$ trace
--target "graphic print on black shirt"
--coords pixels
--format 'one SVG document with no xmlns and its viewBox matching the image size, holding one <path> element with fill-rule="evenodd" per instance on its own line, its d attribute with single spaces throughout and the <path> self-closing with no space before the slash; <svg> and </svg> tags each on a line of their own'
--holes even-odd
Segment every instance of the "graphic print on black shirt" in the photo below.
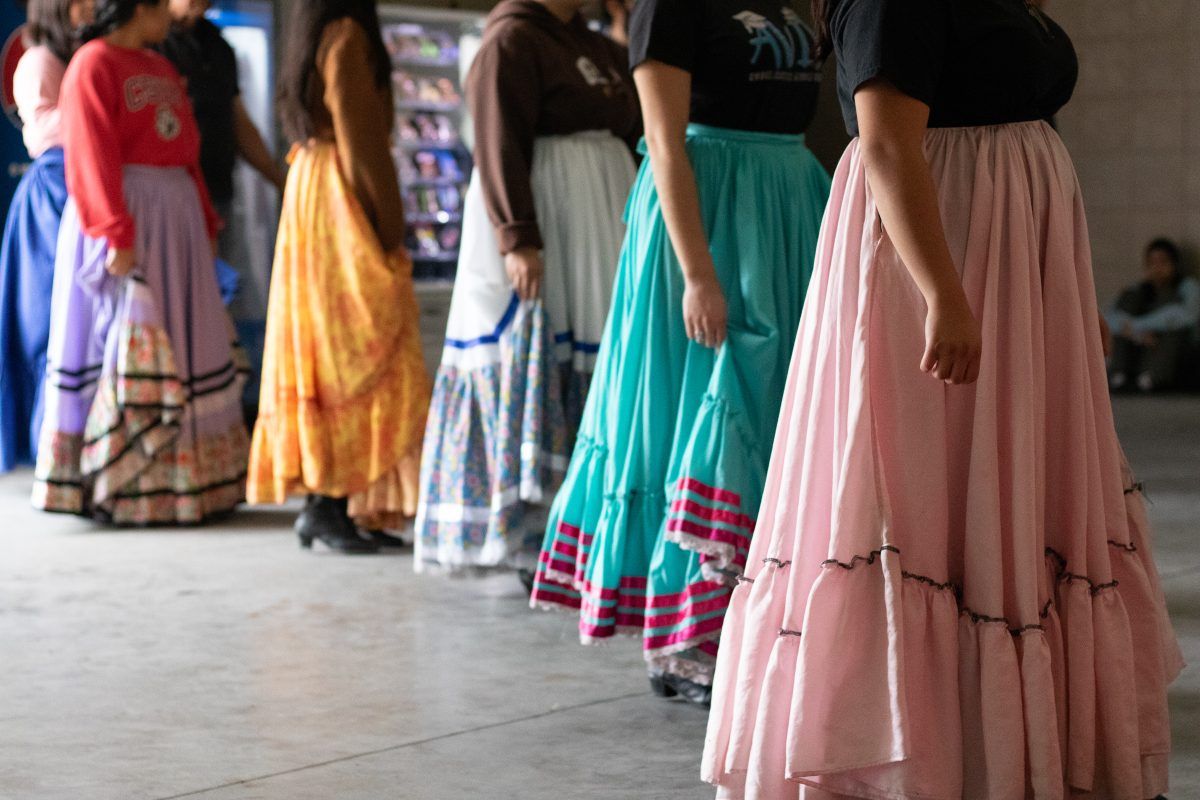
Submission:
<svg viewBox="0 0 1200 800">
<path fill-rule="evenodd" d="M 691 121 L 724 128 L 790 134 L 801 134 L 813 120 L 823 65 L 815 57 L 815 36 L 793 3 L 783 0 L 638 0 L 630 20 L 630 58 L 633 69 L 652 59 L 684 70 L 692 74 Z"/>
<path fill-rule="evenodd" d="M 813 33 L 792 9 L 783 6 L 781 13 L 785 23 L 782 27 L 753 11 L 742 11 L 733 18 L 742 23 L 750 36 L 750 44 L 755 48 L 750 60 L 752 70 L 748 76 L 749 81 L 808 81 L 819 80 L 819 74 L 811 70 L 816 66 L 813 56 Z"/>
</svg>

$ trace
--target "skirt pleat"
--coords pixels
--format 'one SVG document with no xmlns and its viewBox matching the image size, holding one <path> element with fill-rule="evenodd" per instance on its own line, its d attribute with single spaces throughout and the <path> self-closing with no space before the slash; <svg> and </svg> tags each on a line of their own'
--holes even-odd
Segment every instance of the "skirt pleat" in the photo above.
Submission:
<svg viewBox="0 0 1200 800">
<path fill-rule="evenodd" d="M 929 131 L 926 150 L 938 187 L 946 235 L 985 340 L 980 377 L 973 387 L 950 387 L 921 373 L 926 306 L 879 220 L 856 142 L 839 165 L 792 365 L 764 500 L 745 575 L 734 592 L 721 645 L 702 775 L 726 797 L 765 800 L 825 797 L 1014 800 L 1073 797 L 1142 800 L 1166 791 L 1169 738 L 1165 687 L 1183 666 L 1152 559 L 1140 485 L 1132 477 L 1117 441 L 1106 385 L 1086 226 L 1074 169 L 1060 139 L 1045 123 Z"/>
<path fill-rule="evenodd" d="M 538 138 L 530 177 L 543 240 L 544 276 L 540 300 L 521 303 L 512 289 L 487 211 L 478 173 L 470 183 L 464 209 L 464 232 L 441 366 L 438 371 L 423 450 L 420 505 L 416 522 L 416 570 L 509 567 L 535 552 L 542 531 L 529 527 L 530 511 L 550 501 L 562 480 L 589 385 L 604 325 L 624 227 L 621 214 L 635 171 L 627 146 L 606 132 L 586 132 L 569 136 Z"/>
<path fill-rule="evenodd" d="M 51 303 L 58 233 L 67 198 L 62 149 L 56 147 L 36 159 L 19 183 L 10 205 L 0 252 L 0 473 L 19 465 L 34 464 L 44 407 L 43 387 L 50 327 Z"/>
<path fill-rule="evenodd" d="M 340 171 L 334 143 L 313 141 L 294 150 L 277 243 L 270 294 L 259 415 L 253 436 L 248 486 L 251 503 L 280 503 L 290 496 L 310 494 L 349 498 L 350 515 L 367 528 L 396 528 L 415 513 L 420 445 L 431 389 L 420 346 L 418 308 L 412 280 L 412 266 L 406 255 L 384 253 L 362 208 Z"/>
<path fill-rule="evenodd" d="M 43 510 L 78 514 L 121 525 L 197 524 L 235 508 L 244 498 L 247 440 L 240 399 L 247 373 L 235 354 L 234 329 L 221 301 L 212 252 L 195 183 L 183 168 L 128 166 L 124 174 L 125 199 L 137 226 L 137 266 L 129 276 L 117 279 L 105 270 L 107 244 L 83 235 L 74 203 L 67 203 L 58 240 L 46 382 L 46 406 L 35 473 L 33 504 Z"/>
<path fill-rule="evenodd" d="M 645 160 L 627 210 L 629 230 L 620 264 L 613 304 L 568 478 L 553 505 L 531 600 L 537 607 L 578 609 L 581 641 L 591 643 L 620 634 L 640 635 L 651 666 L 703 683 L 711 683 L 713 661 L 731 586 L 743 568 L 756 519 L 792 342 L 808 283 L 821 213 L 828 194 L 829 178 L 798 136 L 778 136 L 691 126 L 687 146 L 699 189 L 703 220 L 729 311 L 728 340 L 718 351 L 688 341 L 682 320 L 683 275 L 665 227 L 650 162 Z"/>
</svg>

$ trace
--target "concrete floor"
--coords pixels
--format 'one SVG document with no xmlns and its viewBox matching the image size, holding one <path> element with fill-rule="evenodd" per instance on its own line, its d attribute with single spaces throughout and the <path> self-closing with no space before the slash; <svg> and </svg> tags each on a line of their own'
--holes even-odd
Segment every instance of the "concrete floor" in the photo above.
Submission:
<svg viewBox="0 0 1200 800">
<path fill-rule="evenodd" d="M 28 509 L 28 473 L 0 477 L 0 798 L 7 800 L 163 800 L 186 797 L 207 800 L 627 800 L 688 800 L 712 797 L 696 776 L 705 720 L 693 707 L 647 697 L 639 652 L 629 641 L 593 650 L 577 646 L 567 617 L 527 611 L 522 592 L 512 576 L 458 580 L 413 575 L 410 555 L 355 559 L 299 552 L 289 531 L 290 512 L 247 511 L 228 524 L 202 531 L 112 532 L 69 518 L 41 516 Z M 1123 440 L 1149 491 L 1167 592 L 1189 663 L 1200 664 L 1200 400 L 1123 400 L 1117 405 Z M 1200 676 L 1192 667 L 1173 688 L 1175 743 L 1173 800 L 1200 799 Z"/>
</svg>

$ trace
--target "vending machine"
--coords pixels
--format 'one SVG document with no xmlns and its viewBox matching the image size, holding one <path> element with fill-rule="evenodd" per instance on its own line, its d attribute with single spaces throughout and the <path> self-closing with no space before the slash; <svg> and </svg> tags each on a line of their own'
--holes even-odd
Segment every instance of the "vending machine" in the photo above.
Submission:
<svg viewBox="0 0 1200 800">
<path fill-rule="evenodd" d="M 485 20 L 481 14 L 449 10 L 427 9 L 389 5 L 381 8 L 384 39 L 393 61 L 393 86 L 397 113 L 393 152 L 401 184 L 409 230 L 407 244 L 414 261 L 414 275 L 417 280 L 449 281 L 455 274 L 462 228 L 462 208 L 472 168 L 470 126 L 463 95 L 463 81 Z"/>
<path fill-rule="evenodd" d="M 16 112 L 13 91 L 13 78 L 17 64 L 25 50 L 22 38 L 22 29 L 25 22 L 24 4 L 11 0 L 0 0 L 0 39 L 3 43 L 0 58 L 3 70 L 2 99 L 4 109 L 4 119 L 0 121 L 0 205 L 5 217 L 13 194 L 20 179 L 28 167 L 29 159 L 22 140 L 20 122 Z"/>
<path fill-rule="evenodd" d="M 432 372 L 440 361 L 460 246 L 463 204 L 472 169 L 472 126 L 464 103 L 463 86 L 466 73 L 478 48 L 485 18 L 483 14 L 390 4 L 380 7 L 384 38 L 392 60 L 396 114 L 393 151 L 402 190 L 408 228 L 406 244 L 413 258 L 416 290 L 420 306 L 420 328 L 426 363 Z"/>
</svg>

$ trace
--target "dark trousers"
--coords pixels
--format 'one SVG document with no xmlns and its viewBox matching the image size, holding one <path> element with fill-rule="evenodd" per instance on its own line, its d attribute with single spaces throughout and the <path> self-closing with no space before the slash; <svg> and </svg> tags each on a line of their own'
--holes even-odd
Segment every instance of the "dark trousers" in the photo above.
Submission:
<svg viewBox="0 0 1200 800">
<path fill-rule="evenodd" d="M 1110 374 L 1124 374 L 1131 383 L 1143 374 L 1148 374 L 1155 388 L 1168 388 L 1177 384 L 1184 354 L 1190 337 L 1190 331 L 1175 331 L 1155 334 L 1154 344 L 1145 346 L 1119 335 L 1114 335 Z"/>
</svg>

